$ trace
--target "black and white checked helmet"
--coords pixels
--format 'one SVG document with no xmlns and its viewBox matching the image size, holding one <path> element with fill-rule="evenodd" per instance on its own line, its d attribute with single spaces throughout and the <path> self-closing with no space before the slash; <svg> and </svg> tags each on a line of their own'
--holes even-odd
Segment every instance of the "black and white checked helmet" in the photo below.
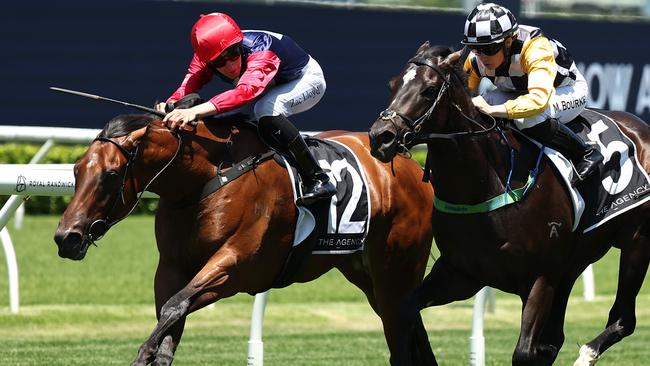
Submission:
<svg viewBox="0 0 650 366">
<path fill-rule="evenodd" d="M 475 8 L 471 12 L 466 19 L 462 44 L 473 45 L 484 45 L 502 42 L 507 37 L 515 33 L 518 28 L 518 24 L 514 15 L 506 8 L 493 3 L 480 4 Z"/>
</svg>

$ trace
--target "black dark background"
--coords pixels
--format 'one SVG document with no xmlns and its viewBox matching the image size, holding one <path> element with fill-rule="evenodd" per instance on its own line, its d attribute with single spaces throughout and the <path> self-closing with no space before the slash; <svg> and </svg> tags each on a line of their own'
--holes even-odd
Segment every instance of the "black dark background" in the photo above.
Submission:
<svg viewBox="0 0 650 366">
<path fill-rule="evenodd" d="M 465 16 L 459 13 L 374 10 L 287 5 L 241 4 L 209 2 L 129 1 L 42 1 L 4 2 L 0 17 L 0 46 L 3 50 L 0 59 L 0 124 L 100 128 L 113 116 L 134 111 L 125 107 L 52 92 L 47 87 L 54 86 L 79 90 L 149 106 L 168 97 L 182 79 L 192 54 L 188 33 L 200 14 L 218 11 L 229 13 L 244 29 L 263 29 L 290 35 L 320 63 L 324 70 L 328 85 L 324 99 L 311 110 L 291 117 L 301 130 L 323 130 L 332 129 L 367 130 L 380 111 L 385 108 L 388 98 L 387 80 L 397 73 L 424 40 L 459 48 Z M 608 23 L 576 20 L 520 19 L 520 23 L 540 26 L 551 36 L 560 40 L 582 62 L 634 63 L 635 73 L 627 109 L 633 111 L 638 80 L 649 53 L 645 39 L 650 25 L 645 23 Z M 207 96 L 228 86 L 216 79 L 201 93 Z M 642 116 L 649 121 L 647 113 Z"/>
</svg>

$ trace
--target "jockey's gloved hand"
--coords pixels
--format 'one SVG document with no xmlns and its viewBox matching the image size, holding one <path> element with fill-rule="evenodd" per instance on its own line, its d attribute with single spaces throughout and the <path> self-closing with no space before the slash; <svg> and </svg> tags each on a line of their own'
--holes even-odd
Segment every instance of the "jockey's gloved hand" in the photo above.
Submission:
<svg viewBox="0 0 650 366">
<path fill-rule="evenodd" d="M 166 113 L 168 113 L 174 109 L 174 104 L 171 102 L 160 102 L 156 101 L 154 104 L 154 109 L 161 112 Z"/>
<path fill-rule="evenodd" d="M 154 108 L 159 111 L 166 113 L 170 112 L 177 108 L 187 109 L 200 104 L 204 102 L 200 95 L 196 93 L 192 93 L 185 96 L 178 101 L 170 102 L 155 102 Z"/>
</svg>

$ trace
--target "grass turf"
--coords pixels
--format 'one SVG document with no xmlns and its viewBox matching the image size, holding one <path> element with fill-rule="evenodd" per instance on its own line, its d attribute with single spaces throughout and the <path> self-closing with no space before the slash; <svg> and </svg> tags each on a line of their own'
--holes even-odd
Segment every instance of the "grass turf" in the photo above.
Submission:
<svg viewBox="0 0 650 366">
<path fill-rule="evenodd" d="M 58 258 L 52 238 L 59 217 L 27 217 L 22 231 L 10 230 L 19 262 L 21 301 L 21 313 L 15 316 L 8 311 L 8 291 L 0 291 L 0 365 L 122 365 L 131 361 L 139 346 L 155 325 L 152 288 L 152 280 L 157 258 L 153 235 L 152 217 L 134 216 L 116 226 L 96 248 L 92 247 L 85 261 L 75 262 Z M 379 320 L 366 302 L 364 295 L 336 272 L 331 272 L 308 284 L 298 284 L 271 293 L 264 321 L 265 365 L 385 365 L 388 355 Z M 245 363 L 252 299 L 249 295 L 238 295 L 189 316 L 182 343 L 176 355 L 175 365 L 241 365 Z M 555 364 L 572 364 L 579 346 L 602 330 L 616 287 L 618 251 L 614 250 L 595 265 L 597 299 L 591 303 L 581 299 L 581 283 L 577 283 L 567 313 L 566 342 Z M 422 311 L 431 342 L 439 362 L 444 365 L 468 365 L 468 339 L 471 327 L 472 300 Z M 513 296 L 497 292 L 496 311 L 485 317 L 486 361 L 488 365 L 508 365 L 519 334 L 520 302 Z M 599 365 L 646 365 L 650 353 L 646 346 L 650 338 L 650 293 L 646 284 L 637 301 L 637 332 L 608 351 Z M 0 289 L 8 288 L 5 264 L 0 262 Z"/>
</svg>

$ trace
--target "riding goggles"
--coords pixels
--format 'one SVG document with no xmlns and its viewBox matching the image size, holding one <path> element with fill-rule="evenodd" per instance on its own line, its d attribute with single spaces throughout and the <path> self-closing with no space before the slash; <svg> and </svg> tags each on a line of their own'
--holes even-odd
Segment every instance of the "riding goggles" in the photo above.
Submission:
<svg viewBox="0 0 650 366">
<path fill-rule="evenodd" d="M 237 43 L 225 50 L 216 58 L 209 62 L 209 65 L 215 68 L 220 68 L 224 66 L 229 62 L 231 62 L 235 60 L 241 56 L 241 49 Z"/>
<path fill-rule="evenodd" d="M 482 54 L 488 56 L 492 56 L 496 54 L 501 50 L 503 46 L 503 42 L 497 43 L 485 45 L 473 45 L 468 47 L 476 54 Z"/>
</svg>

